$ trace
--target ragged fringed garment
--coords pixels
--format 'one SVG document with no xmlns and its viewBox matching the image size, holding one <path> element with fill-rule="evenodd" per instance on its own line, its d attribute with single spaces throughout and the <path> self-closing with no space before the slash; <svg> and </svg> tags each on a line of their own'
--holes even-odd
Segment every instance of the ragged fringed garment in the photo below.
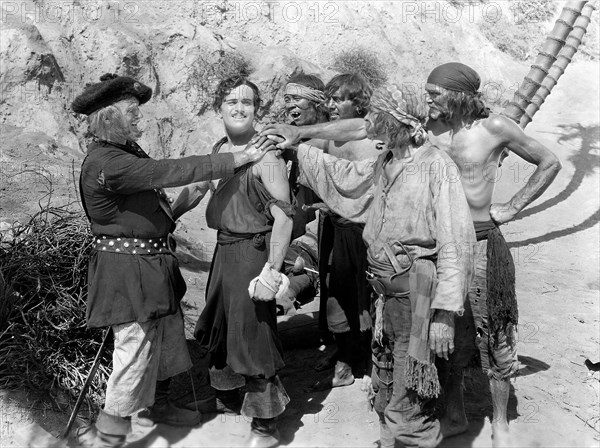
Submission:
<svg viewBox="0 0 600 448">
<path fill-rule="evenodd" d="M 515 268 L 513 259 L 508 246 L 499 228 L 491 221 L 475 222 L 474 226 L 478 241 L 487 239 L 487 299 L 489 323 L 492 337 L 500 330 L 505 330 L 508 324 L 518 325 L 518 310 L 515 287 Z M 507 336 L 512 333 L 507 332 Z"/>
<path fill-rule="evenodd" d="M 403 162 L 403 166 L 394 177 L 387 178 L 384 168 L 391 159 L 391 152 L 385 152 L 379 158 L 360 161 L 349 161 L 336 158 L 309 145 L 301 144 L 298 151 L 301 174 L 300 181 L 314 190 L 332 210 L 347 219 L 365 224 L 363 238 L 367 246 L 369 265 L 377 272 L 388 260 L 383 246 L 390 245 L 401 267 L 407 265 L 406 257 L 395 242 L 400 240 L 417 261 L 411 271 L 410 283 L 413 318 L 409 356 L 412 360 L 407 368 L 408 383 L 424 397 L 435 396 L 440 387 L 435 385 L 433 360 L 428 341 L 429 321 L 433 311 L 437 309 L 460 313 L 464 311 L 464 301 L 474 273 L 473 252 L 475 237 L 470 212 L 461 184 L 451 173 L 458 173 L 456 166 L 446 153 L 429 144 L 425 144 Z"/>
<path fill-rule="evenodd" d="M 405 368 L 405 375 L 407 388 L 413 389 L 423 398 L 437 397 L 440 392 L 440 387 L 437 370 L 435 366 L 435 354 L 429 349 L 429 330 L 432 311 L 431 306 L 432 299 L 435 295 L 437 283 L 436 264 L 430 259 L 417 259 L 409 272 L 410 293 L 409 297 L 412 312 L 411 329 Z M 395 274 L 391 263 L 372 261 L 371 266 L 372 273 L 382 277 L 386 277 Z M 383 316 L 385 298 L 379 298 L 378 305 L 382 309 L 377 311 L 377 316 Z M 403 258 L 400 254 L 398 258 Z"/>
</svg>

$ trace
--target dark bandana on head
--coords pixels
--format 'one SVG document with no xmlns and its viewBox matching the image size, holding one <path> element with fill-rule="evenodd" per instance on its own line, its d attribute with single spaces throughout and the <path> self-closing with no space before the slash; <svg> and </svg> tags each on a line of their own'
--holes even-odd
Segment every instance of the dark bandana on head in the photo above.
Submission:
<svg viewBox="0 0 600 448">
<path fill-rule="evenodd" d="M 478 92 L 481 82 L 480 78 L 476 71 L 462 63 L 453 62 L 441 65 L 435 68 L 430 74 L 427 80 L 427 84 L 434 84 L 448 90 L 475 94 Z"/>
</svg>

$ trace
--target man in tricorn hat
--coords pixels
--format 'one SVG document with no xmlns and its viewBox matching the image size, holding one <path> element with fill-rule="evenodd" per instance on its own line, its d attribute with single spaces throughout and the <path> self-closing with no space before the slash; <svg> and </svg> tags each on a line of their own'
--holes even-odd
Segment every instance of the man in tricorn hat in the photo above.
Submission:
<svg viewBox="0 0 600 448">
<path fill-rule="evenodd" d="M 185 157 L 177 160 L 153 160 L 135 142 L 143 135 L 138 125 L 142 115 L 138 107 L 151 99 L 152 89 L 131 78 L 107 74 L 98 83 L 90 85 L 72 102 L 72 111 L 88 115 L 89 129 L 95 138 L 82 165 L 80 181 L 81 197 L 95 239 L 89 265 L 87 315 L 87 328 L 111 326 L 114 334 L 113 367 L 107 385 L 105 404 L 94 426 L 86 427 L 79 431 L 78 440 L 83 447 L 115 447 L 123 444 L 130 429 L 130 417 L 139 412 L 142 421 L 180 426 L 195 426 L 201 421 L 198 412 L 178 408 L 168 399 L 170 378 L 191 368 L 179 302 L 187 289 L 168 237 L 175 227 L 163 188 L 181 186 L 194 182 L 219 178 L 232 173 L 235 168 L 260 159 L 273 145 L 264 138 L 236 153 Z"/>
</svg>

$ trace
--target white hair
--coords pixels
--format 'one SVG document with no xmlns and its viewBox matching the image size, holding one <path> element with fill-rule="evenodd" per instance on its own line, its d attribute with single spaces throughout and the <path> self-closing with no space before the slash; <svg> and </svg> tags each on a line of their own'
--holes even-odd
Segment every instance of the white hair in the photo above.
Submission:
<svg viewBox="0 0 600 448">
<path fill-rule="evenodd" d="M 126 140 L 129 135 L 129 130 L 124 127 L 124 119 L 122 110 L 116 105 L 130 98 L 124 98 L 118 102 L 105 107 L 94 112 L 88 116 L 89 133 L 102 140 L 107 140 L 111 141 L 118 140 Z"/>
</svg>

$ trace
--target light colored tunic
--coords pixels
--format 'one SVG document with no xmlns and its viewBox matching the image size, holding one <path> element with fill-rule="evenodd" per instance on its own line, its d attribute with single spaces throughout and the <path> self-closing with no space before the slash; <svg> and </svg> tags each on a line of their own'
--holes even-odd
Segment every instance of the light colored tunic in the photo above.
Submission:
<svg viewBox="0 0 600 448">
<path fill-rule="evenodd" d="M 469 208 L 462 187 L 458 168 L 448 155 L 433 145 L 427 144 L 417 149 L 413 156 L 402 160 L 403 167 L 394 178 L 387 178 L 383 167 L 391 160 L 391 152 L 387 151 L 377 158 L 358 161 L 339 159 L 309 145 L 301 144 L 298 150 L 298 158 L 301 171 L 300 182 L 313 189 L 333 211 L 345 218 L 365 224 L 363 238 L 368 248 L 369 265 L 390 264 L 383 245 L 389 244 L 401 265 L 406 265 L 407 259 L 396 242 L 402 242 L 414 258 L 434 259 L 437 270 L 437 285 L 430 309 L 439 309 L 462 313 L 464 300 L 474 271 L 474 261 L 473 252 L 476 240 Z"/>
</svg>

